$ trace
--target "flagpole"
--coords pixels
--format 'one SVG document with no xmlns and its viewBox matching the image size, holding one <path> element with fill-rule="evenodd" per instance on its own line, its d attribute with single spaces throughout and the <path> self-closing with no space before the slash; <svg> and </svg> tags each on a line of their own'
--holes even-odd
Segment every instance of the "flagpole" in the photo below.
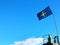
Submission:
<svg viewBox="0 0 60 45">
<path fill-rule="evenodd" d="M 56 28 L 57 38 L 57 42 L 59 45 L 59 37 L 57 25 L 56 20 L 56 18 L 53 13 L 54 20 L 55 28 Z"/>
</svg>

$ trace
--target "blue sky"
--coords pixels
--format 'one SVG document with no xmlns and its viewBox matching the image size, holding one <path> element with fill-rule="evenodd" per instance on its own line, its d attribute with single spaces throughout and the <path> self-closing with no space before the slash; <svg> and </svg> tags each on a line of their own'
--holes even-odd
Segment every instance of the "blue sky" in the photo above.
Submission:
<svg viewBox="0 0 60 45">
<path fill-rule="evenodd" d="M 56 34 L 56 33 L 55 29 L 56 31 L 54 23 L 54 19 L 52 15 L 40 21 L 38 19 L 36 14 L 41 11 L 49 5 L 52 11 L 56 18 L 57 25 L 59 34 L 60 34 L 60 20 L 59 22 L 60 18 L 60 14 L 59 16 L 60 12 L 60 0 L 0 0 L 0 45 L 8 45 L 15 41 L 20 41 L 28 38 L 35 37 L 41 37 L 46 34 L 52 34 L 54 37 Z"/>
</svg>

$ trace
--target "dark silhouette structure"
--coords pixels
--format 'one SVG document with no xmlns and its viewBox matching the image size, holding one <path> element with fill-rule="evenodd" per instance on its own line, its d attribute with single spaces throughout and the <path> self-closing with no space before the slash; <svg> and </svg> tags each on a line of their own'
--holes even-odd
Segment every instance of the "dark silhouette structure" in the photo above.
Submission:
<svg viewBox="0 0 60 45">
<path fill-rule="evenodd" d="M 56 41 L 57 36 L 54 37 L 54 43 L 52 43 L 51 38 L 51 36 L 49 34 L 48 41 L 48 42 L 42 45 L 60 45 L 60 44 L 57 44 Z"/>
</svg>

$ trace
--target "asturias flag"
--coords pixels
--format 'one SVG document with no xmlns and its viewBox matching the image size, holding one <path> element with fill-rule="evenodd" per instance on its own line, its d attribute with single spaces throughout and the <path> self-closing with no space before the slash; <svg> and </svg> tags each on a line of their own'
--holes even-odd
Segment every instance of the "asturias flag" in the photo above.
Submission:
<svg viewBox="0 0 60 45">
<path fill-rule="evenodd" d="M 48 7 L 50 6 L 47 7 L 43 10 L 37 14 L 38 19 L 40 20 L 47 17 L 52 14 L 52 12 L 50 8 Z"/>
</svg>

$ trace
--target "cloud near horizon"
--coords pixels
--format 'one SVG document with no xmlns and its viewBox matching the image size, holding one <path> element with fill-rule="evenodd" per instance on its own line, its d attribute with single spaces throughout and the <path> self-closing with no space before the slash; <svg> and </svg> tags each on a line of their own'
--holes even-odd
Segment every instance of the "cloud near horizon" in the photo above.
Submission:
<svg viewBox="0 0 60 45">
<path fill-rule="evenodd" d="M 13 42 L 14 43 L 10 45 L 38 45 L 42 44 L 44 39 L 42 38 L 30 38 L 25 40 Z"/>
</svg>

